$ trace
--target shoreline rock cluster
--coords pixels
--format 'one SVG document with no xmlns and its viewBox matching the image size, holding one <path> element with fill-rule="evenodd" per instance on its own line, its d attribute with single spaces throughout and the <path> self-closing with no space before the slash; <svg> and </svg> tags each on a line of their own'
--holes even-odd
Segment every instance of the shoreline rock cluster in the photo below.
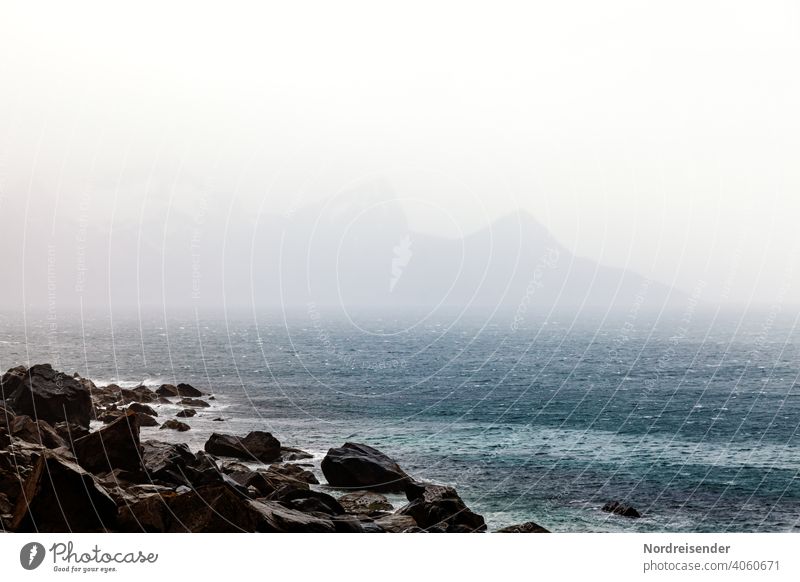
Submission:
<svg viewBox="0 0 800 582">
<path fill-rule="evenodd" d="M 213 432 L 201 451 L 192 451 L 187 444 L 140 438 L 142 425 L 182 431 L 191 429 L 185 422 L 214 398 L 187 384 L 163 385 L 156 390 L 141 386 L 129 390 L 115 385 L 99 387 L 88 379 L 55 371 L 48 363 L 8 370 L 0 379 L 0 524 L 5 532 L 383 532 L 486 532 L 485 518 L 469 509 L 453 487 L 417 481 L 383 452 L 363 444 L 349 443 L 330 449 L 320 466 L 327 482 L 321 485 L 307 463 L 311 455 L 299 449 L 286 447 L 270 433 L 257 430 L 241 436 Z M 161 419 L 154 405 L 167 403 L 183 407 L 175 418 Z M 531 521 L 499 530 L 513 532 L 547 532 Z M 383 494 L 404 492 L 408 503 L 396 509 Z M 90 421 L 100 421 L 104 425 L 92 431 Z M 337 498 L 330 489 L 348 490 Z"/>
</svg>

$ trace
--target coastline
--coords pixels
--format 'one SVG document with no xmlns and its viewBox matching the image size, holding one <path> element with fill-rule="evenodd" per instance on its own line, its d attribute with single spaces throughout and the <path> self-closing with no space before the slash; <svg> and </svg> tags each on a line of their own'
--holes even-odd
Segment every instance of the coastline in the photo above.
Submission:
<svg viewBox="0 0 800 582">
<path fill-rule="evenodd" d="M 282 443 L 279 436 L 256 430 L 245 435 L 226 432 L 225 404 L 187 384 L 123 387 L 115 384 L 99 385 L 89 379 L 56 371 L 49 364 L 13 368 L 2 375 L 2 399 L 0 415 L 0 521 L 3 531 L 30 532 L 88 531 L 209 532 L 245 531 L 282 532 L 451 532 L 463 533 L 488 531 L 484 518 L 470 509 L 452 486 L 420 481 L 408 474 L 388 454 L 361 443 L 333 443 L 325 454 L 303 451 L 301 443 Z M 532 521 L 496 531 L 540 533 L 548 531 Z"/>
</svg>

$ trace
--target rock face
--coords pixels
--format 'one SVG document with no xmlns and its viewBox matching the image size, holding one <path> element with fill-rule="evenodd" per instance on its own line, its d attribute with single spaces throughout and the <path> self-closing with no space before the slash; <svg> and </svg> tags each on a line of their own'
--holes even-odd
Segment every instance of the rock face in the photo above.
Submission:
<svg viewBox="0 0 800 582">
<path fill-rule="evenodd" d="M 640 518 L 641 514 L 634 508 L 618 501 L 610 501 L 601 508 L 603 511 L 626 517 L 635 518 Z"/>
<path fill-rule="evenodd" d="M 142 458 L 145 469 L 150 478 L 167 483 L 174 483 L 185 484 L 185 478 L 186 468 L 195 462 L 195 457 L 186 444 L 175 444 L 149 440 L 142 443 Z"/>
<path fill-rule="evenodd" d="M 533 522 L 524 522 L 524 523 L 512 525 L 496 530 L 497 533 L 551 533 L 547 529 Z"/>
<path fill-rule="evenodd" d="M 339 497 L 338 501 L 347 512 L 358 514 L 373 514 L 377 512 L 392 511 L 395 509 L 385 496 L 378 493 L 366 491 L 355 491 L 357 492 L 348 493 Z"/>
<path fill-rule="evenodd" d="M 113 527 L 117 512 L 116 503 L 104 488 L 99 485 L 95 478 L 76 464 L 50 451 L 43 451 L 23 487 L 23 494 L 19 495 L 10 529 L 19 532 L 91 532 L 104 531 Z"/>
<path fill-rule="evenodd" d="M 47 448 L 54 449 L 61 447 L 67 447 L 67 443 L 50 424 L 43 420 L 36 421 L 26 415 L 20 415 L 13 418 L 9 424 L 9 431 L 12 436 L 23 440 L 30 443 L 39 444 Z"/>
<path fill-rule="evenodd" d="M 486 525 L 483 517 L 473 512 L 467 507 L 454 488 L 447 486 L 414 483 L 408 486 L 406 494 L 410 503 L 399 510 L 399 514 L 412 516 L 420 528 L 426 529 L 439 528 L 447 532 L 463 533 L 470 532 L 481 532 L 486 530 Z"/>
<path fill-rule="evenodd" d="M 175 430 L 180 432 L 184 432 L 190 430 L 190 426 L 182 422 L 178 421 L 174 419 L 168 419 L 161 425 L 160 429 L 168 429 Z"/>
<path fill-rule="evenodd" d="M 138 471 L 142 469 L 141 456 L 142 452 L 139 436 L 139 424 L 137 413 L 130 411 L 123 416 L 100 429 L 74 442 L 74 452 L 79 464 L 85 469 L 94 473 L 108 471 L 115 469 L 123 469 L 129 471 Z"/>
<path fill-rule="evenodd" d="M 254 460 L 268 463 L 280 459 L 281 453 L 281 446 L 279 441 L 268 432 L 254 431 L 242 438 L 218 433 L 213 433 L 205 444 L 204 448 L 207 453 L 222 456 L 233 457 L 246 460 Z"/>
<path fill-rule="evenodd" d="M 347 442 L 340 448 L 334 448 L 330 449 L 321 464 L 322 471 L 330 485 L 336 487 L 367 489 L 375 491 L 392 492 L 403 491 L 411 478 L 402 470 L 396 462 L 380 451 L 366 445 Z"/>
<path fill-rule="evenodd" d="M 54 370 L 49 364 L 33 365 L 28 370 L 17 368 L 10 370 L 0 379 L 3 391 L 16 414 L 24 414 L 38 420 L 43 420 L 53 423 L 64 421 L 88 427 L 92 412 L 92 404 L 89 390 L 79 380 Z"/>
</svg>

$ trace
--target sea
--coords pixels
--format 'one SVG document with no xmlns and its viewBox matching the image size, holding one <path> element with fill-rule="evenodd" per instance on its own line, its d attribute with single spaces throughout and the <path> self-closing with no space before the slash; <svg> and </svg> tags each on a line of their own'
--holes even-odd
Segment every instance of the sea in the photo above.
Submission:
<svg viewBox="0 0 800 582">
<path fill-rule="evenodd" d="M 113 382 L 125 386 L 187 382 L 213 395 L 212 406 L 188 421 L 192 428 L 187 434 L 147 427 L 142 438 L 185 441 L 198 450 L 212 430 L 240 434 L 254 429 L 271 431 L 284 444 L 314 453 L 315 471 L 326 450 L 349 441 L 369 444 L 387 453 L 415 478 L 454 486 L 468 505 L 485 517 L 490 530 L 531 520 L 555 532 L 651 531 L 656 532 L 800 532 L 800 340 L 796 316 L 769 309 L 727 312 L 711 309 L 669 314 L 526 314 L 525 318 L 470 314 L 330 314 L 311 304 L 295 312 L 203 313 L 199 311 L 80 315 L 0 313 L 0 368 L 46 362 L 68 373 L 77 372 L 101 385 Z M 642 514 L 640 520 L 617 516 L 600 510 L 611 499 L 628 503 Z"/>
</svg>

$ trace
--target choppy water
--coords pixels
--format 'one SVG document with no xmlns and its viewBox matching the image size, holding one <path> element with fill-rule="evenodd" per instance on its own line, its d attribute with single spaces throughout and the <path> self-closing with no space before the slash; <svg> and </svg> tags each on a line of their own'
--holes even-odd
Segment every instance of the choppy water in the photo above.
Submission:
<svg viewBox="0 0 800 582">
<path fill-rule="evenodd" d="M 76 371 L 95 380 L 153 384 L 186 381 L 217 394 L 216 410 L 194 419 L 189 435 L 199 447 L 209 430 L 242 431 L 256 427 L 274 432 L 283 442 L 321 454 L 348 439 L 369 443 L 391 454 L 414 476 L 454 484 L 471 507 L 486 516 L 491 528 L 531 519 L 555 531 L 800 531 L 800 347 L 795 318 L 766 313 L 648 317 L 530 318 L 519 330 L 502 320 L 362 317 L 357 320 L 331 319 L 313 309 L 298 315 L 268 314 L 216 317 L 162 315 L 143 318 L 60 318 L 0 316 L 0 367 L 48 361 L 66 371 Z M 609 499 L 624 499 L 646 516 L 638 521 L 606 515 L 598 508 Z M 229 418 L 226 424 L 211 423 L 211 415 Z"/>
</svg>

